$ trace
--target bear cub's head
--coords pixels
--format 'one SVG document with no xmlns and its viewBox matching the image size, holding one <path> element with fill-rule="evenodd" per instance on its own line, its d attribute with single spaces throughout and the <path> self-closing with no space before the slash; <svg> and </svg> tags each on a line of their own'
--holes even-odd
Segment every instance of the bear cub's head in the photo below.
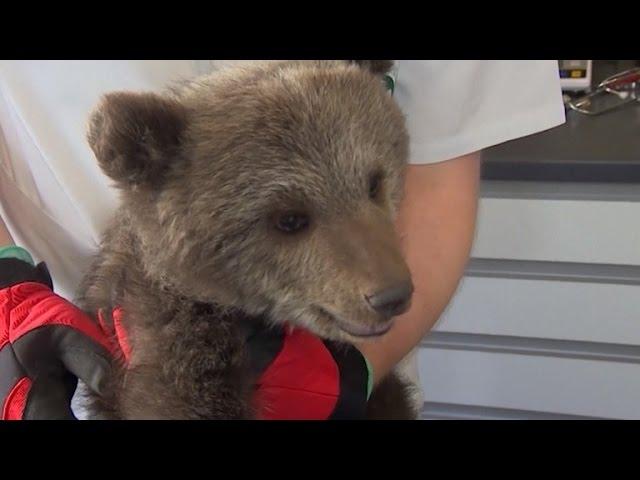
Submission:
<svg viewBox="0 0 640 480">
<path fill-rule="evenodd" d="M 402 193 L 403 173 L 408 154 L 408 137 L 403 116 L 382 80 L 391 63 L 386 61 L 284 61 L 258 62 L 229 69 L 185 83 L 165 93 L 114 93 L 106 95 L 91 116 L 88 139 L 101 167 L 121 191 L 122 215 L 128 216 L 147 275 L 185 296 L 241 309 L 252 315 L 266 315 L 273 321 L 301 325 L 326 338 L 351 340 L 382 335 L 390 328 L 393 317 L 407 310 L 413 290 L 410 274 L 402 256 L 392 221 Z"/>
</svg>

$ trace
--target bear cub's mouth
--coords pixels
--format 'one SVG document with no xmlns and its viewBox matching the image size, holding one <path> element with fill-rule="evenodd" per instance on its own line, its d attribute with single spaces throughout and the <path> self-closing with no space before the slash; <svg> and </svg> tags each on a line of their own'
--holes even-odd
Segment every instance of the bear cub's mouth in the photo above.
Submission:
<svg viewBox="0 0 640 480">
<path fill-rule="evenodd" d="M 355 337 L 377 337 L 386 334 L 392 327 L 394 323 L 394 317 L 390 318 L 381 323 L 374 325 L 360 325 L 349 322 L 341 318 L 337 315 L 320 306 L 315 307 L 325 316 L 331 319 L 333 322 L 339 329 L 348 334 Z"/>
</svg>

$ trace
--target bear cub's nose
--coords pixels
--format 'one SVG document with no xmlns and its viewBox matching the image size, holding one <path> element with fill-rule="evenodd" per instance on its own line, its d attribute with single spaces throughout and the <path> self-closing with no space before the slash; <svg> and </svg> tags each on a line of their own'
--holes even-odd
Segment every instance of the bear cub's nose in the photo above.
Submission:
<svg viewBox="0 0 640 480">
<path fill-rule="evenodd" d="M 379 291 L 371 295 L 365 295 L 368 304 L 377 312 L 386 318 L 388 318 L 402 314 L 408 310 L 411 302 L 411 298 L 413 291 L 413 283 L 410 281 L 397 284 Z"/>
</svg>

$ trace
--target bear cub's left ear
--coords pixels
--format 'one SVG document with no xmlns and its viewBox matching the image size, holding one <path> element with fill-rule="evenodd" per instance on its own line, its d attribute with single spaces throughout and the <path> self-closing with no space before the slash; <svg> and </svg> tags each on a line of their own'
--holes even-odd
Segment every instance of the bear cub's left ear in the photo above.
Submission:
<svg viewBox="0 0 640 480">
<path fill-rule="evenodd" d="M 138 186 L 151 187 L 158 186 L 172 163 L 178 160 L 179 149 L 187 123 L 186 108 L 176 100 L 149 93 L 116 92 L 105 95 L 90 117 L 87 139 L 103 171 L 116 182 L 117 186 L 124 188 Z"/>
</svg>

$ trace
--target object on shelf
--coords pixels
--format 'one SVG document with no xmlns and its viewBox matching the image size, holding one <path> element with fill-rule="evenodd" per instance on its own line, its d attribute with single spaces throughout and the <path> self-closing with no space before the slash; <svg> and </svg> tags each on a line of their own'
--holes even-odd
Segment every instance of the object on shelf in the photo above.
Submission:
<svg viewBox="0 0 640 480">
<path fill-rule="evenodd" d="M 616 110 L 620 108 L 634 104 L 637 105 L 640 100 L 640 68 L 635 68 L 618 73 L 609 77 L 603 81 L 592 91 L 587 94 L 574 99 L 565 97 L 565 107 L 586 115 L 599 115 Z"/>
<path fill-rule="evenodd" d="M 589 90 L 591 88 L 592 78 L 593 60 L 558 60 L 560 79 L 561 85 L 563 92 L 580 92 Z"/>
</svg>

